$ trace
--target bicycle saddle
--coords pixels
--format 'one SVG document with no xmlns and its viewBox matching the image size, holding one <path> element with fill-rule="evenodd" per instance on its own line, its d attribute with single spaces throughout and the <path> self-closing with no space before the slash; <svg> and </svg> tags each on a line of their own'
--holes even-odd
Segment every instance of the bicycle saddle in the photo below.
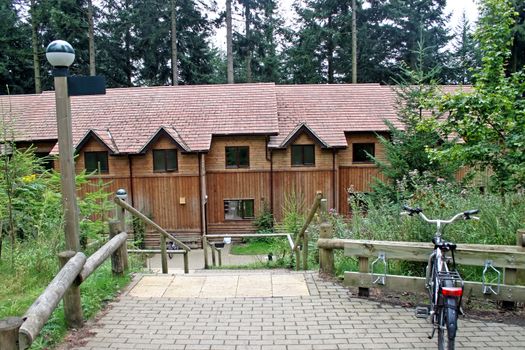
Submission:
<svg viewBox="0 0 525 350">
<path fill-rule="evenodd" d="M 437 241 L 435 237 L 432 240 L 435 246 L 436 247 L 440 248 L 442 250 L 447 251 L 454 250 L 458 247 L 457 246 L 455 243 L 443 241 L 440 239 L 438 240 Z"/>
</svg>

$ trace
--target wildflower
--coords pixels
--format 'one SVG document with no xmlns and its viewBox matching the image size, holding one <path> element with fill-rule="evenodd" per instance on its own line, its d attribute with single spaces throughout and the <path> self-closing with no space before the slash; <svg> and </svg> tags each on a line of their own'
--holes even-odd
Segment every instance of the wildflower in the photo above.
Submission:
<svg viewBox="0 0 525 350">
<path fill-rule="evenodd" d="M 22 177 L 22 181 L 25 183 L 30 183 L 36 180 L 36 174 L 30 174 L 32 175 L 27 175 Z"/>
</svg>

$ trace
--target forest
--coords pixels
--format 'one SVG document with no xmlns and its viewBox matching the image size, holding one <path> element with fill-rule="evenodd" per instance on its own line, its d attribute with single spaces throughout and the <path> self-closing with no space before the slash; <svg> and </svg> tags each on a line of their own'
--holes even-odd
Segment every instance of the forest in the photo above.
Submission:
<svg viewBox="0 0 525 350">
<path fill-rule="evenodd" d="M 295 0 L 291 14 L 280 13 L 277 0 L 0 0 L 0 94 L 39 93 L 52 87 L 50 68 L 45 59 L 45 48 L 52 40 L 61 39 L 70 42 L 77 52 L 72 74 L 105 75 L 108 87 L 257 82 L 273 82 L 281 84 L 374 82 L 392 84 L 404 68 L 415 68 L 419 44 L 424 47 L 425 55 L 422 68 L 438 68 L 437 80 L 443 84 L 473 84 L 473 69 L 481 65 L 479 42 L 473 34 L 476 23 L 470 23 L 465 15 L 453 31 L 448 30 L 450 15 L 445 12 L 446 0 Z M 511 0 L 518 15 L 513 28 L 512 56 L 507 67 L 508 73 L 517 71 L 525 64 L 525 3 L 521 0 Z M 226 49 L 217 44 L 216 32 L 226 27 Z"/>
</svg>

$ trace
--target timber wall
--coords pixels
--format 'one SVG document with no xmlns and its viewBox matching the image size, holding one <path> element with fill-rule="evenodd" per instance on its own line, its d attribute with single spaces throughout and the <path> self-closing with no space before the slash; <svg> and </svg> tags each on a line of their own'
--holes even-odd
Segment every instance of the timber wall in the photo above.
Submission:
<svg viewBox="0 0 525 350">
<path fill-rule="evenodd" d="M 352 159 L 352 143 L 374 142 L 376 157 L 383 158 L 383 150 L 373 133 L 355 133 L 346 136 L 349 147 L 345 149 L 324 149 L 306 134 L 300 135 L 292 144 L 311 144 L 315 146 L 315 166 L 291 166 L 291 148 L 268 150 L 266 136 L 245 136 L 213 137 L 210 152 L 203 154 L 203 171 L 199 172 L 199 155 L 194 153 L 182 153 L 170 138 L 162 135 L 148 147 L 144 154 L 109 156 L 108 161 L 109 173 L 91 176 L 88 183 L 78 190 L 80 195 L 97 190 L 103 183 L 107 183 L 105 189 L 110 192 L 125 188 L 130 196 L 128 202 L 151 218 L 168 231 L 184 237 L 193 236 L 197 238 L 205 227 L 208 233 L 227 233 L 254 232 L 253 220 L 225 220 L 224 199 L 253 199 L 255 216 L 261 212 L 264 202 L 271 203 L 275 218 L 280 221 L 288 200 L 294 199 L 307 208 L 314 199 L 316 191 L 321 191 L 328 200 L 329 207 L 335 208 L 342 214 L 348 214 L 348 187 L 358 192 L 370 192 L 369 183 L 379 174 L 377 169 L 372 163 L 355 163 Z M 152 149 L 177 149 L 178 170 L 173 172 L 153 172 Z M 249 168 L 231 169 L 225 166 L 225 146 L 249 146 Z M 84 170 L 84 151 L 107 151 L 106 146 L 91 138 L 77 155 L 76 168 L 78 172 Z M 204 177 L 203 199 L 207 194 L 206 223 L 201 223 L 202 212 L 200 202 L 199 174 Z M 146 239 L 148 245 L 154 246 L 158 245 L 158 235 L 149 230 Z"/>
</svg>

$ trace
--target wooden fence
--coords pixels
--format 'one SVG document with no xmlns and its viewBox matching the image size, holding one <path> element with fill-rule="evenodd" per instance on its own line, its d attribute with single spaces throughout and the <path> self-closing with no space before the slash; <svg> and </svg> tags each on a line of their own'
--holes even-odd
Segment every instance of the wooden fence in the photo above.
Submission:
<svg viewBox="0 0 525 350">
<path fill-rule="evenodd" d="M 66 251 L 59 254 L 59 258 L 61 269 L 44 291 L 30 307 L 23 317 L 11 317 L 0 321 L 0 350 L 16 350 L 29 348 L 61 300 L 64 299 L 64 311 L 67 324 L 69 328 L 79 328 L 83 326 L 83 318 L 80 300 L 80 285 L 107 259 L 111 256 L 113 274 L 121 276 L 128 267 L 126 242 L 128 234 L 119 229 L 119 222 L 114 221 L 110 223 L 110 240 L 88 258 L 81 252 Z"/>
<path fill-rule="evenodd" d="M 344 279 L 345 285 L 359 288 L 359 294 L 366 297 L 370 288 L 381 288 L 396 291 L 406 291 L 421 292 L 425 291 L 425 278 L 408 276 L 390 275 L 386 271 L 381 271 L 382 283 L 377 283 L 379 275 L 377 271 L 372 271 L 371 260 L 383 259 L 387 262 L 391 260 L 399 260 L 419 262 L 426 262 L 433 249 L 433 244 L 429 243 L 358 240 L 324 239 L 319 239 L 318 244 L 320 251 L 320 262 L 321 270 L 333 274 L 333 249 L 344 249 L 345 256 L 357 258 L 359 263 L 359 272 L 345 272 Z M 498 286 L 496 281 L 489 281 L 484 285 L 492 288 L 483 288 L 483 283 L 465 281 L 465 295 L 482 297 L 497 300 L 517 302 L 525 302 L 525 286 L 517 284 L 525 282 L 525 250 L 525 230 L 517 230 L 517 246 L 508 246 L 469 244 L 458 244 L 455 254 L 456 263 L 464 265 L 481 266 L 491 266 L 501 271 L 502 278 Z"/>
</svg>

